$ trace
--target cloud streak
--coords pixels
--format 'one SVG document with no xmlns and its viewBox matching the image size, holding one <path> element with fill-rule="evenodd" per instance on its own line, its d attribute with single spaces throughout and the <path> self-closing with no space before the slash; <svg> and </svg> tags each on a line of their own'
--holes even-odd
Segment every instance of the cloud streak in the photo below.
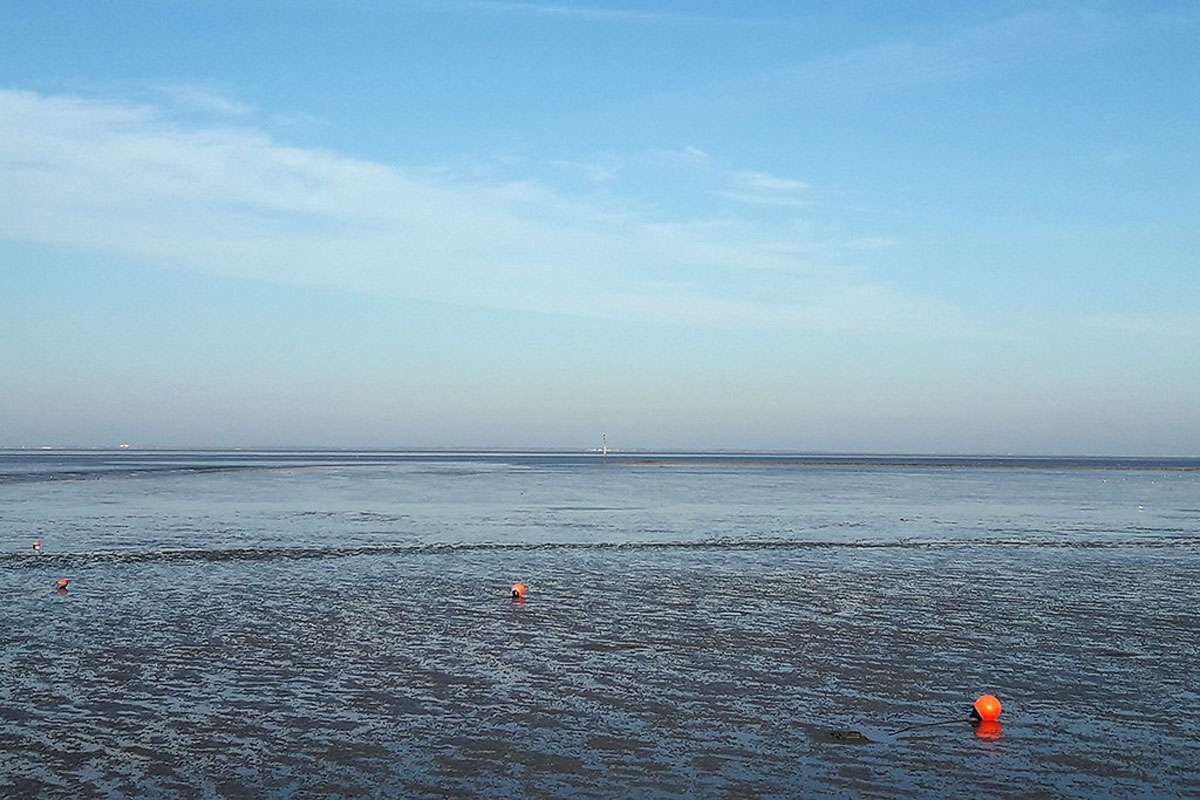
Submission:
<svg viewBox="0 0 1200 800">
<path fill-rule="evenodd" d="M 796 180 L 779 177 L 766 172 L 756 171 L 737 171 L 730 176 L 732 188 L 720 193 L 724 198 L 751 205 L 779 206 L 789 208 L 799 208 L 810 204 L 807 198 L 809 187 L 806 183 Z"/>
<path fill-rule="evenodd" d="M 254 109 L 247 104 L 205 87 L 187 84 L 169 84 L 158 87 L 159 92 L 173 103 L 184 108 L 208 114 L 237 117 L 251 114 Z"/>
<path fill-rule="evenodd" d="M 884 96 L 1020 69 L 1032 64 L 1051 63 L 1107 47 L 1124 34 L 1130 22 L 1116 15 L 1087 9 L 1065 9 L 1018 13 L 948 32 L 935 31 L 853 49 L 838 54 L 778 67 L 754 75 L 666 93 L 654 98 L 659 105 L 682 101 L 711 113 L 714 105 L 754 107 L 761 114 L 764 108 L 803 106 Z"/>
<path fill-rule="evenodd" d="M 822 262 L 819 246 L 799 238 L 788 227 L 743 217 L 659 219 L 629 203 L 569 196 L 533 180 L 485 182 L 428 170 L 412 170 L 317 149 L 290 147 L 251 127 L 187 127 L 153 107 L 3 90 L 0 94 L 0 238 L 112 253 L 163 266 L 286 284 L 317 286 L 448 303 L 526 311 L 668 320 L 691 324 L 781 326 L 827 331 L 876 330 L 931 332 L 959 323 L 954 309 Z M 735 173 L 735 185 L 766 198 L 796 198 L 807 189 L 801 182 L 758 172 Z"/>
<path fill-rule="evenodd" d="M 474 0 L 465 4 L 465 8 L 496 13 L 503 13 L 547 17 L 556 17 L 586 21 L 632 23 L 685 22 L 726 23 L 733 19 L 711 16 L 614 8 L 606 8 L 548 3 L 522 2 L 515 0 Z"/>
</svg>

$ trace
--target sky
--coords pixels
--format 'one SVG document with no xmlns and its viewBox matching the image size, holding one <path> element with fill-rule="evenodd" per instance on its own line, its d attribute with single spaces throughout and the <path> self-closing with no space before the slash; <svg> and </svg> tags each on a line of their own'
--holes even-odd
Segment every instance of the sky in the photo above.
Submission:
<svg viewBox="0 0 1200 800">
<path fill-rule="evenodd" d="M 853 452 L 1200 455 L 1200 3 L 1016 3 L 568 2 L 301 0 L 295 2 L 31 3 L 11 11 L 0 28 L 0 446 L 597 447 L 603 432 L 612 448 L 805 450 Z"/>
</svg>

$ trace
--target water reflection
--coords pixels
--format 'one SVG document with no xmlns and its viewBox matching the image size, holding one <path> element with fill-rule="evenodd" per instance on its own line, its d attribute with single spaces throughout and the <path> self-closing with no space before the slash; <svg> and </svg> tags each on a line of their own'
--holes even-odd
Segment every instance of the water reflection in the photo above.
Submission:
<svg viewBox="0 0 1200 800">
<path fill-rule="evenodd" d="M 1001 738 L 1003 731 L 1003 724 L 997 721 L 981 721 L 975 725 L 975 734 L 976 738 L 987 741 L 996 741 Z"/>
</svg>

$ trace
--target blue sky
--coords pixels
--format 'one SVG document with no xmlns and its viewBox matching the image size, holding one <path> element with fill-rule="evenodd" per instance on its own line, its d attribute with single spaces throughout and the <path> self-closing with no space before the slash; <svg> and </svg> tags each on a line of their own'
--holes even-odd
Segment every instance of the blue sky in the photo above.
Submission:
<svg viewBox="0 0 1200 800">
<path fill-rule="evenodd" d="M 1198 454 L 1200 443 L 1200 4 L 848 3 L 829 9 L 790 3 L 307 2 L 28 4 L 0 27 L 0 445 L 594 446 L 603 430 L 616 447 L 716 447 L 855 451 Z"/>
</svg>

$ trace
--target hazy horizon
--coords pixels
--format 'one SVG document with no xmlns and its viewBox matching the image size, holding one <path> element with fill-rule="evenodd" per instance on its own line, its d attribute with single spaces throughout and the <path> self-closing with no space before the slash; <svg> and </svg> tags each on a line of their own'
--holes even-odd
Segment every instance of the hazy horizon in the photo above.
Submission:
<svg viewBox="0 0 1200 800">
<path fill-rule="evenodd" d="M 324 445 L 182 445 L 122 444 L 115 445 L 0 445 L 0 452 L 16 452 L 171 453 L 311 453 L 414 454 L 448 455 L 463 454 L 505 455 L 602 455 L 598 446 L 509 446 L 365 445 L 354 446 Z M 813 449 L 749 449 L 741 448 L 611 447 L 607 450 L 610 456 L 664 455 L 697 456 L 713 455 L 851 459 L 856 458 L 978 459 L 1089 460 L 1151 460 L 1190 461 L 1200 459 L 1200 454 L 1003 452 L 846 451 Z"/>
<path fill-rule="evenodd" d="M 595 448 L 603 431 L 613 448 L 824 452 L 1193 456 L 1200 453 L 1200 63 L 1196 4 L 1007 3 L 805 8 L 782 2 L 692 3 L 408 2 L 346 6 L 318 3 L 176 4 L 151 13 L 143 4 L 33 5 L 12 12 L 0 39 L 0 445 L 213 447 L 361 447 L 400 441 L 447 448 Z"/>
</svg>

